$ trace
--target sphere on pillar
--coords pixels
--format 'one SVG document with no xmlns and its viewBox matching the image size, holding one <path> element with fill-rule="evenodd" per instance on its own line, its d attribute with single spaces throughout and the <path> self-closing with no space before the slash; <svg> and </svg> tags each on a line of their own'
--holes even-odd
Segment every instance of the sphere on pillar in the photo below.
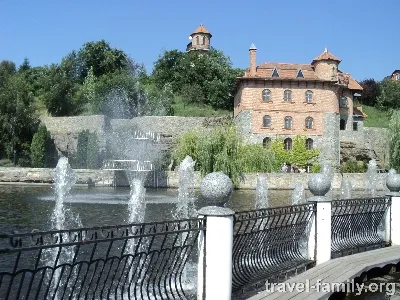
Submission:
<svg viewBox="0 0 400 300">
<path fill-rule="evenodd" d="M 395 173 L 391 172 L 393 173 L 389 173 L 386 180 L 386 185 L 390 191 L 391 192 L 400 192 L 400 174 Z"/>
<path fill-rule="evenodd" d="M 311 176 L 308 182 L 308 187 L 311 193 L 315 196 L 325 196 L 330 189 L 331 187 L 331 182 L 329 176 L 319 173 Z"/>
<path fill-rule="evenodd" d="M 231 196 L 233 189 L 233 185 L 231 179 L 225 174 L 221 172 L 214 172 L 205 176 L 202 180 L 200 184 L 200 193 L 203 199 L 207 202 L 206 205 L 209 206 L 218 206 L 223 207 L 229 200 Z"/>
</svg>

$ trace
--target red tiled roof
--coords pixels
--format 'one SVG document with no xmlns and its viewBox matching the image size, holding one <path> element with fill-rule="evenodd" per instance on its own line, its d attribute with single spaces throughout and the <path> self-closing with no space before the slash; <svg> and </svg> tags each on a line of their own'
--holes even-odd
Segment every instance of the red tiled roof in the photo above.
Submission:
<svg viewBox="0 0 400 300">
<path fill-rule="evenodd" d="M 258 77 L 264 77 L 272 79 L 289 79 L 310 80 L 320 80 L 315 74 L 313 68 L 310 64 L 302 64 L 280 63 L 267 63 L 265 62 L 260 64 L 257 68 L 256 75 Z M 276 68 L 279 74 L 279 78 L 271 78 L 272 74 L 275 68 Z M 299 68 L 302 72 L 305 78 L 296 78 Z M 249 73 L 244 76 L 249 76 Z"/>
<path fill-rule="evenodd" d="M 362 116 L 364 118 L 368 117 L 367 116 L 362 110 L 362 107 L 353 107 L 353 115 Z"/>
<path fill-rule="evenodd" d="M 211 37 L 211 33 L 201 24 L 191 35 L 197 34 L 198 33 L 209 34 Z"/>
<path fill-rule="evenodd" d="M 313 59 L 313 62 L 317 61 L 326 60 L 331 60 L 339 62 L 341 62 L 341 60 L 337 57 L 332 54 L 325 48 L 324 52 L 322 53 L 317 57 Z"/>
</svg>

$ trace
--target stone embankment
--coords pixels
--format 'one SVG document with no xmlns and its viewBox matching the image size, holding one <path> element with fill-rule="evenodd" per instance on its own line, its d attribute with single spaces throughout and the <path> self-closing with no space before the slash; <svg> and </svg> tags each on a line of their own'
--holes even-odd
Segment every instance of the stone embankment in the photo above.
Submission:
<svg viewBox="0 0 400 300">
<path fill-rule="evenodd" d="M 8 168 L 0 167 L 0 183 L 53 183 L 53 179 L 54 169 L 36 168 Z M 306 189 L 310 174 L 304 173 L 266 173 L 268 189 L 293 189 L 296 183 L 300 181 Z M 78 177 L 77 184 L 87 184 L 89 178 L 95 182 L 96 186 L 111 186 L 113 181 L 114 175 L 110 171 L 82 169 L 75 169 Z M 176 171 L 162 172 L 150 173 L 146 182 L 146 187 L 173 188 L 178 188 L 179 182 L 179 173 Z M 342 176 L 350 181 L 354 190 L 366 190 L 366 173 L 348 173 Z M 255 189 L 257 180 L 257 174 L 245 174 L 239 186 L 240 189 Z M 377 180 L 377 190 L 386 190 L 385 182 L 387 173 L 379 173 Z M 341 174 L 335 173 L 331 186 L 335 189 L 340 189 L 342 178 Z M 128 186 L 127 180 L 119 177 L 124 177 L 123 171 L 114 178 L 117 178 L 117 185 Z M 195 172 L 195 186 L 198 188 L 200 184 L 201 176 L 199 172 Z"/>
</svg>

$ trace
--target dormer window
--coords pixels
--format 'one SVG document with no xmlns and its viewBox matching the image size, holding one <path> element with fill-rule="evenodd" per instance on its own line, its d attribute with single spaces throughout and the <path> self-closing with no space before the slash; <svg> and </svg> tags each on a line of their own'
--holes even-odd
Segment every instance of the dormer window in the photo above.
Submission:
<svg viewBox="0 0 400 300">
<path fill-rule="evenodd" d="M 291 90 L 285 90 L 284 93 L 284 101 L 292 101 L 292 95 L 291 97 L 292 93 Z"/>
<path fill-rule="evenodd" d="M 307 103 L 311 103 L 313 100 L 313 92 L 311 90 L 307 90 L 305 94 L 305 102 Z"/>
<path fill-rule="evenodd" d="M 262 97 L 263 101 L 270 101 L 271 95 L 271 91 L 268 89 L 266 89 L 262 91 Z"/>
<path fill-rule="evenodd" d="M 348 97 L 343 96 L 341 97 L 340 98 L 340 102 L 339 104 L 341 108 L 346 108 L 348 103 L 347 98 Z"/>
<path fill-rule="evenodd" d="M 277 68 L 275 67 L 272 73 L 271 77 L 279 77 L 279 74 Z"/>
<path fill-rule="evenodd" d="M 304 78 L 304 75 L 301 69 L 299 69 L 297 73 L 296 78 Z"/>
<path fill-rule="evenodd" d="M 267 115 L 266 114 L 263 118 L 263 127 L 270 127 L 271 125 L 271 117 Z"/>
<path fill-rule="evenodd" d="M 285 128 L 286 129 L 291 129 L 292 127 L 292 117 L 288 116 L 286 116 L 284 120 Z"/>
</svg>

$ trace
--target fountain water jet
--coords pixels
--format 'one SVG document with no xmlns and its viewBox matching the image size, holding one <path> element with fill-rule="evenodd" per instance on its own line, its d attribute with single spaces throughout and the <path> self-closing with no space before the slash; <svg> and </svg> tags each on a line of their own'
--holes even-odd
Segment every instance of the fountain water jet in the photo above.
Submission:
<svg viewBox="0 0 400 300">
<path fill-rule="evenodd" d="M 196 211 L 194 205 L 195 200 L 194 177 L 194 170 L 195 162 L 190 156 L 186 156 L 179 166 L 179 179 L 178 200 L 175 213 L 174 215 L 176 219 L 185 219 L 190 218 L 195 216 Z"/>
<path fill-rule="evenodd" d="M 295 185 L 294 189 L 292 193 L 292 199 L 291 197 L 292 203 L 292 205 L 298 205 L 303 204 L 306 202 L 305 199 L 305 190 L 303 184 L 300 182 L 296 182 Z"/>
<path fill-rule="evenodd" d="M 269 207 L 268 190 L 267 180 L 265 175 L 258 175 L 257 179 L 256 188 L 256 194 L 255 209 L 265 209 Z"/>
<path fill-rule="evenodd" d="M 377 164 L 375 159 L 371 159 L 368 164 L 368 168 L 366 174 L 366 188 L 365 186 L 366 193 L 372 196 L 376 196 L 377 184 L 378 177 L 377 174 Z"/>
<path fill-rule="evenodd" d="M 341 187 L 341 199 L 351 199 L 352 189 L 352 185 L 349 179 L 342 178 Z"/>
</svg>

